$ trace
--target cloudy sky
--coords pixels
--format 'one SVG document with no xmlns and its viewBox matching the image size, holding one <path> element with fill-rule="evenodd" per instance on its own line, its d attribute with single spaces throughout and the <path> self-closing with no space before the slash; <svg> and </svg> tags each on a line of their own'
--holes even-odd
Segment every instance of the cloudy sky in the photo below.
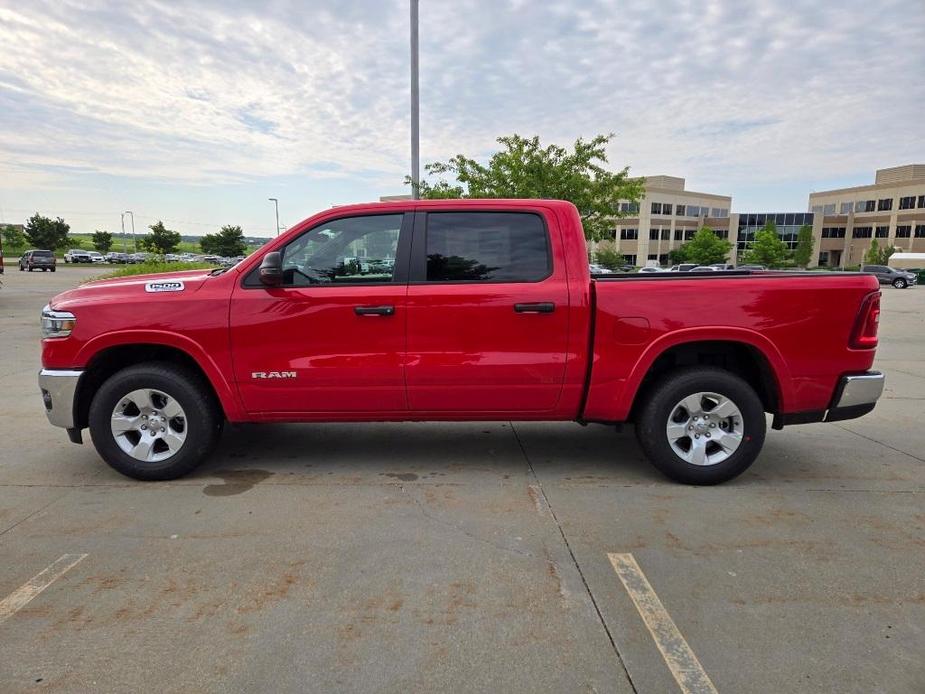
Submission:
<svg viewBox="0 0 925 694">
<path fill-rule="evenodd" d="M 408 0 L 133 2 L 0 0 L 0 221 L 17 222 L 35 211 L 65 217 L 76 231 L 119 228 L 119 211 L 133 209 L 139 229 L 160 217 L 184 233 L 207 233 L 226 223 L 240 223 L 249 235 L 271 235 L 274 222 L 271 197 L 278 197 L 284 227 L 330 205 L 407 192 L 401 181 L 409 169 Z M 805 210 L 808 191 L 871 182 L 875 168 L 925 160 L 925 1 L 726 0 L 533 0 L 421 0 L 421 138 L 424 163 L 461 153 L 482 158 L 491 153 L 496 136 L 515 132 L 559 143 L 615 131 L 609 161 L 635 173 L 685 176 L 690 189 L 733 195 L 735 211 Z"/>
</svg>

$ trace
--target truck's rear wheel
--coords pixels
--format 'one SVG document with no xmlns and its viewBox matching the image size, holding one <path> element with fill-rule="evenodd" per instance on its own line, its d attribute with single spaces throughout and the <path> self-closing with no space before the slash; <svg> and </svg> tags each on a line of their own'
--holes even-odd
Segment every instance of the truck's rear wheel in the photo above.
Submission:
<svg viewBox="0 0 925 694">
<path fill-rule="evenodd" d="M 762 403 L 752 387 L 741 378 L 725 370 L 709 367 L 690 367 L 677 370 L 665 375 L 653 386 L 638 414 L 636 426 L 637 437 L 644 452 L 651 462 L 668 477 L 683 483 L 705 485 L 721 483 L 739 475 L 753 463 L 762 448 L 766 431 L 766 421 Z"/>
<path fill-rule="evenodd" d="M 178 478 L 190 472 L 206 458 L 216 443 L 223 423 L 223 418 L 207 387 L 195 373 L 168 363 L 149 363 L 127 368 L 116 373 L 103 383 L 92 400 L 89 415 L 89 427 L 96 450 L 109 465 L 124 475 L 142 480 L 165 480 Z"/>
</svg>

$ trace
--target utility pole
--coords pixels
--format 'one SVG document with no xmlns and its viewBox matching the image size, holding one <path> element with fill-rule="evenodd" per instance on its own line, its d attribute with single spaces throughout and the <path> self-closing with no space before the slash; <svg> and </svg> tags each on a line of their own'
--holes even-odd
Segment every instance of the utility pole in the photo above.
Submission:
<svg viewBox="0 0 925 694">
<path fill-rule="evenodd" d="M 278 204 L 278 198 L 268 198 L 268 200 L 274 202 L 275 208 L 275 213 L 276 225 L 277 237 L 280 233 L 279 223 Z"/>
<path fill-rule="evenodd" d="M 125 213 L 124 212 L 120 214 L 121 222 L 121 234 L 123 242 L 123 252 L 127 252 L 126 242 L 124 220 Z"/>
<path fill-rule="evenodd" d="M 420 198 L 419 110 L 419 65 L 418 16 L 419 0 L 410 0 L 410 8 L 411 90 L 411 170 L 412 198 L 416 200 Z"/>
<path fill-rule="evenodd" d="M 135 233 L 134 216 L 132 211 L 127 211 L 123 213 L 123 226 L 124 224 L 124 215 L 126 214 L 131 215 L 131 224 L 133 240 L 133 253 L 137 253 L 137 241 Z M 124 228 L 123 233 L 124 235 Z"/>
</svg>

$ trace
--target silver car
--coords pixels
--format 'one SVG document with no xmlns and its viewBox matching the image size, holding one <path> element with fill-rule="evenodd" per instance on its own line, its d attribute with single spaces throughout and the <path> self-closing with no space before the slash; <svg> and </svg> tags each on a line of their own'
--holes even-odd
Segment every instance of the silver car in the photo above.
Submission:
<svg viewBox="0 0 925 694">
<path fill-rule="evenodd" d="M 896 288 L 903 289 L 909 286 L 914 286 L 917 282 L 917 275 L 914 273 L 881 265 L 862 265 L 861 272 L 875 275 L 881 284 L 890 284 Z"/>
</svg>

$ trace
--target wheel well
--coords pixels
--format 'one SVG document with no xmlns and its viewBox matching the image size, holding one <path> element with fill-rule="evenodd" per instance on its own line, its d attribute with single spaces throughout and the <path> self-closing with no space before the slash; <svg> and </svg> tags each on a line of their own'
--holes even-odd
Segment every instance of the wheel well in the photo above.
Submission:
<svg viewBox="0 0 925 694">
<path fill-rule="evenodd" d="M 748 383 L 756 392 L 766 412 L 777 413 L 779 406 L 779 394 L 775 374 L 764 354 L 756 348 L 744 343 L 729 341 L 705 341 L 680 344 L 670 348 L 661 354 L 650 367 L 636 393 L 629 419 L 634 420 L 636 411 L 645 400 L 648 392 L 663 375 L 679 367 L 704 365 L 721 368 L 736 374 Z"/>
<path fill-rule="evenodd" d="M 88 424 L 90 404 L 99 387 L 111 376 L 124 368 L 142 363 L 155 361 L 171 363 L 184 368 L 198 375 L 212 397 L 219 412 L 223 412 L 221 403 L 210 381 L 198 363 L 187 353 L 174 347 L 152 344 L 118 345 L 101 351 L 92 358 L 81 377 L 76 398 L 75 422 L 78 429 L 86 428 Z"/>
</svg>

